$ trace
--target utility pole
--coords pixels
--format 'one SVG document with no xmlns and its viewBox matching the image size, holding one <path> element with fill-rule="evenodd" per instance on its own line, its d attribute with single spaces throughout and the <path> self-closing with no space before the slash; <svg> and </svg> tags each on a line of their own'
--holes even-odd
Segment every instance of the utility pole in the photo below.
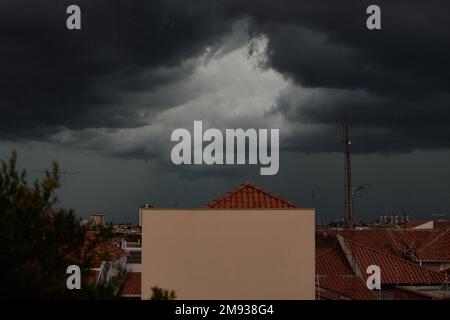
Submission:
<svg viewBox="0 0 450 320">
<path fill-rule="evenodd" d="M 352 183 L 351 160 L 351 141 L 349 135 L 348 120 L 347 116 L 344 116 L 342 124 L 343 130 L 343 142 L 345 145 L 345 215 L 348 228 L 351 229 L 353 228 L 353 190 Z"/>
</svg>

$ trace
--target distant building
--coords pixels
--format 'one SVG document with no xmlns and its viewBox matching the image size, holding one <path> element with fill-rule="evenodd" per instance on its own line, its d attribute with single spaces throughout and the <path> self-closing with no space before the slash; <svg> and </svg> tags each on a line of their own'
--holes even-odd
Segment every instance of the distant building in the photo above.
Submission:
<svg viewBox="0 0 450 320">
<path fill-rule="evenodd" d="M 382 226 L 395 226 L 404 224 L 409 222 L 409 216 L 405 215 L 381 215 L 379 218 L 379 224 Z"/>
<path fill-rule="evenodd" d="M 100 212 L 95 212 L 90 215 L 90 217 L 89 221 L 94 225 L 105 225 L 106 223 L 105 214 Z"/>
<path fill-rule="evenodd" d="M 127 252 L 128 254 L 126 267 L 126 271 L 129 272 L 141 272 L 141 249 L 142 251 L 140 240 L 136 242 L 131 242 L 124 239 L 122 239 L 121 242 L 121 248 Z"/>
</svg>

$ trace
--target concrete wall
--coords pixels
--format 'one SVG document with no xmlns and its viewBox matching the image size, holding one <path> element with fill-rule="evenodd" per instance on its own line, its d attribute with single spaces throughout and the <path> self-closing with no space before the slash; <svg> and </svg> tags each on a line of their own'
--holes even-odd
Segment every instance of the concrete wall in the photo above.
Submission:
<svg viewBox="0 0 450 320">
<path fill-rule="evenodd" d="M 150 209 L 142 209 L 142 299 L 151 298 L 151 286 L 157 286 L 175 291 L 178 299 L 314 299 L 315 293 L 314 278 L 315 270 L 314 209 L 249 209 L 239 210 L 217 209 Z"/>
</svg>

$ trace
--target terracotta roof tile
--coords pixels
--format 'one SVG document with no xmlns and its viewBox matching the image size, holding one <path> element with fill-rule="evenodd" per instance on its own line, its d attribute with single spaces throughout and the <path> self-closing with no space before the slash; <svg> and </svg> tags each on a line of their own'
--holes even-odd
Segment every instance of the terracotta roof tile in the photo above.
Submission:
<svg viewBox="0 0 450 320">
<path fill-rule="evenodd" d="M 434 221 L 433 224 L 434 229 L 442 230 L 445 231 L 450 230 L 450 221 Z"/>
<path fill-rule="evenodd" d="M 122 284 L 120 296 L 140 296 L 141 294 L 141 273 L 139 272 L 127 272 L 124 280 Z"/>
<path fill-rule="evenodd" d="M 437 272 L 432 271 L 404 259 L 388 253 L 385 251 L 375 249 L 358 243 L 353 241 L 345 240 L 346 249 L 348 249 L 351 256 L 355 261 L 362 275 L 366 279 L 368 275 L 365 272 L 369 265 L 378 265 L 381 270 L 381 283 L 384 284 L 398 285 L 402 284 L 407 285 L 417 285 L 421 284 L 425 285 L 436 284 L 441 284 L 443 280 L 442 275 Z"/>
<path fill-rule="evenodd" d="M 316 293 L 316 300 L 350 300 L 350 299 L 341 295 L 337 293 L 332 292 L 322 288 L 317 288 Z"/>
<path fill-rule="evenodd" d="M 367 230 L 342 230 L 340 233 L 344 238 L 367 246 L 375 249 L 382 250 L 391 254 L 403 257 L 413 257 L 417 251 L 439 235 L 439 231 L 433 230 L 422 230 L 400 229 L 371 229 Z"/>
<path fill-rule="evenodd" d="M 339 248 L 330 248 L 320 252 L 316 252 L 316 262 L 315 260 L 316 268 L 316 275 L 322 276 L 323 275 L 335 275 L 333 276 L 342 275 L 354 275 L 353 271 L 347 260 L 342 252 Z"/>
<path fill-rule="evenodd" d="M 258 208 L 296 208 L 297 206 L 291 202 L 289 202 L 276 195 L 265 190 L 249 182 L 245 182 L 231 191 L 226 193 L 220 197 L 205 205 L 205 207 L 212 208 L 230 208 L 235 209 Z"/>
<path fill-rule="evenodd" d="M 82 259 L 89 264 L 91 268 L 98 268 L 104 260 L 109 262 L 114 261 L 122 258 L 127 256 L 127 252 L 118 246 L 111 240 L 106 240 L 98 239 L 94 233 L 87 233 L 85 243 L 82 252 Z"/>
<path fill-rule="evenodd" d="M 416 257 L 418 260 L 425 261 L 450 261 L 450 230 L 446 230 L 448 231 L 443 231 L 436 237 L 431 241 L 424 246 L 417 252 Z"/>
<path fill-rule="evenodd" d="M 319 288 L 318 293 L 321 298 L 336 300 L 348 299 L 357 300 L 376 300 L 376 295 L 372 291 L 368 289 L 365 283 L 359 277 L 353 276 L 324 276 L 318 278 L 318 282 Z"/>
<path fill-rule="evenodd" d="M 93 285 L 93 286 L 97 285 L 99 278 L 100 274 L 100 270 L 98 269 L 89 269 L 87 273 L 86 282 L 87 280 L 88 285 Z"/>
</svg>

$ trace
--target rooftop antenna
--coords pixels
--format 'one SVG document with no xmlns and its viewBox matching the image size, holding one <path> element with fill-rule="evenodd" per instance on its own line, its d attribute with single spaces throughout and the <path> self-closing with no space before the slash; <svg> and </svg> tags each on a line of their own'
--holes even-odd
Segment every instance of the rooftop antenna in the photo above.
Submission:
<svg viewBox="0 0 450 320">
<path fill-rule="evenodd" d="M 405 227 L 402 229 L 406 230 L 407 224 L 407 214 L 405 208 L 401 208 L 402 221 L 401 222 L 403 223 L 403 227 Z"/>
<path fill-rule="evenodd" d="M 178 203 L 176 199 L 174 200 L 172 200 L 168 202 L 169 208 L 178 208 Z"/>
<path fill-rule="evenodd" d="M 75 175 L 78 173 L 74 172 L 68 171 L 67 166 L 67 160 L 65 163 L 64 170 L 57 172 L 53 171 L 49 171 L 49 172 L 54 174 L 57 173 L 61 176 L 63 177 L 63 184 L 65 184 L 66 180 L 66 176 L 69 175 Z M 35 170 L 32 170 L 33 173 L 40 173 L 44 174 L 48 171 L 44 170 L 39 171 Z"/>
<path fill-rule="evenodd" d="M 352 184 L 351 161 L 351 141 L 349 135 L 349 130 L 348 119 L 346 115 L 344 115 L 342 123 L 343 133 L 343 142 L 345 146 L 345 215 L 347 223 L 348 228 L 351 229 L 353 228 L 353 189 Z"/>
<path fill-rule="evenodd" d="M 368 193 L 370 186 L 366 184 L 359 186 L 355 186 L 352 188 L 353 192 L 353 196 L 357 197 Z"/>
</svg>

